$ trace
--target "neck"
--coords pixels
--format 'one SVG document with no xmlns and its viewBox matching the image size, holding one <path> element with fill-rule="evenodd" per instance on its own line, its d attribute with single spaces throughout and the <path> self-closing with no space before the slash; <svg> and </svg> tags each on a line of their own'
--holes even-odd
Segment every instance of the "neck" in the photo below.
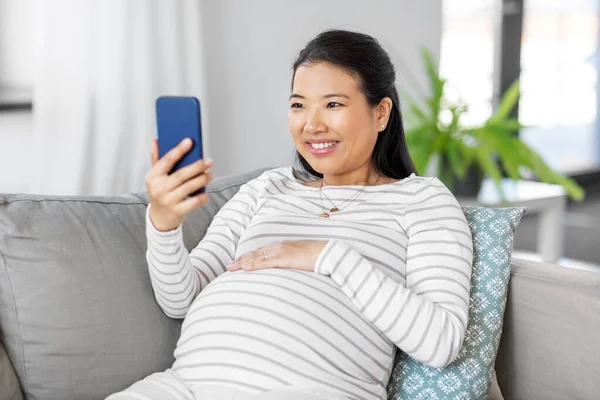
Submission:
<svg viewBox="0 0 600 400">
<path fill-rule="evenodd" d="M 371 185 L 376 182 L 377 178 L 371 168 L 368 166 L 366 167 L 360 168 L 350 172 L 338 174 L 324 174 L 323 179 L 323 186 L 336 186 L 359 185 Z"/>
</svg>

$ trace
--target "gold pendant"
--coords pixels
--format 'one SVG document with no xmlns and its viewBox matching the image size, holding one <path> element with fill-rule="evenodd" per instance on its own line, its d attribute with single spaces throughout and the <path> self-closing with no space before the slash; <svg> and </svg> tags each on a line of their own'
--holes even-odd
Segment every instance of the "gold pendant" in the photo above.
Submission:
<svg viewBox="0 0 600 400">
<path fill-rule="evenodd" d="M 331 213 L 336 212 L 340 210 L 336 207 L 334 207 L 330 209 L 330 212 L 333 212 Z"/>
<path fill-rule="evenodd" d="M 322 213 L 318 216 L 324 218 L 329 218 L 329 214 L 325 212 Z"/>
</svg>

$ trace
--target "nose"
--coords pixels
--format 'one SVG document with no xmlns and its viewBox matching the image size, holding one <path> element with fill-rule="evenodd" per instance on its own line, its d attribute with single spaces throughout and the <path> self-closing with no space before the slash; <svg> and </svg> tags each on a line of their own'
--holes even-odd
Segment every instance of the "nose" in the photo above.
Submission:
<svg viewBox="0 0 600 400">
<path fill-rule="evenodd" d="M 304 126 L 304 131 L 309 134 L 313 134 L 324 130 L 324 125 L 318 110 L 314 110 L 309 114 Z"/>
</svg>

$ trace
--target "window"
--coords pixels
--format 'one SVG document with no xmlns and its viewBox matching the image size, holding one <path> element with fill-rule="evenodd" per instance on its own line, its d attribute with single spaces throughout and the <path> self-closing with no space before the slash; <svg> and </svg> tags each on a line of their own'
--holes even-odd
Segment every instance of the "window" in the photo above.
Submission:
<svg viewBox="0 0 600 400">
<path fill-rule="evenodd" d="M 598 35 L 597 0 L 525 0 L 524 7 L 523 34 L 521 56 L 521 97 L 519 111 L 520 122 L 529 127 L 521 131 L 521 137 L 537 150 L 551 166 L 567 173 L 588 169 L 600 162 L 596 122 L 597 117 Z"/>
<path fill-rule="evenodd" d="M 523 31 L 520 54 L 514 54 L 513 60 L 520 58 L 521 71 L 520 75 L 521 95 L 519 106 L 519 120 L 528 127 L 520 132 L 522 139 L 538 151 L 550 166 L 564 173 L 571 174 L 597 169 L 600 165 L 600 125 L 597 121 L 599 90 L 597 83 L 600 55 L 598 51 L 599 21 L 597 0 L 524 0 Z M 481 122 L 491 115 L 494 80 L 494 55 L 501 0 L 443 0 L 443 25 L 440 72 L 447 79 L 448 95 L 451 99 L 462 98 L 470 108 L 465 120 L 468 124 Z"/>
<path fill-rule="evenodd" d="M 496 5 L 496 0 L 443 0 L 443 23 L 440 66 L 440 74 L 447 79 L 446 94 L 450 100 L 460 99 L 468 105 L 469 111 L 464 117 L 464 123 L 469 124 L 476 124 L 485 121 L 492 113 L 493 78 L 494 68 L 494 24 Z"/>
</svg>

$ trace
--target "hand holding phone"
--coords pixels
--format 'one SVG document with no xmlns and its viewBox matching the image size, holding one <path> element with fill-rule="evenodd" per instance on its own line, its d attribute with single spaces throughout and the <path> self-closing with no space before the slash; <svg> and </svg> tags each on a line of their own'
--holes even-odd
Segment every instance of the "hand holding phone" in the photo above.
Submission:
<svg viewBox="0 0 600 400">
<path fill-rule="evenodd" d="M 208 159 L 202 159 L 202 148 L 199 107 L 197 100 L 192 98 L 176 98 L 170 97 L 163 101 L 161 97 L 157 101 L 157 115 L 158 139 L 152 139 L 151 154 L 152 166 L 145 179 L 150 203 L 150 218 L 155 228 L 161 231 L 166 231 L 174 229 L 182 223 L 187 213 L 207 202 L 209 198 L 203 189 L 214 177 L 208 169 L 212 166 L 212 161 Z"/>
<path fill-rule="evenodd" d="M 206 185 L 213 179 L 213 173 L 207 170 L 212 166 L 212 160 L 200 160 L 179 170 L 175 173 L 169 174 L 173 167 L 189 150 L 191 146 L 183 141 L 170 151 L 163 157 L 159 159 L 158 143 L 156 139 L 152 139 L 151 150 L 152 167 L 146 175 L 145 180 L 149 199 L 150 219 L 156 229 L 160 231 L 168 231 L 176 228 L 184 221 L 186 214 L 209 201 L 208 193 L 203 193 L 191 197 L 187 194 Z"/>
</svg>

